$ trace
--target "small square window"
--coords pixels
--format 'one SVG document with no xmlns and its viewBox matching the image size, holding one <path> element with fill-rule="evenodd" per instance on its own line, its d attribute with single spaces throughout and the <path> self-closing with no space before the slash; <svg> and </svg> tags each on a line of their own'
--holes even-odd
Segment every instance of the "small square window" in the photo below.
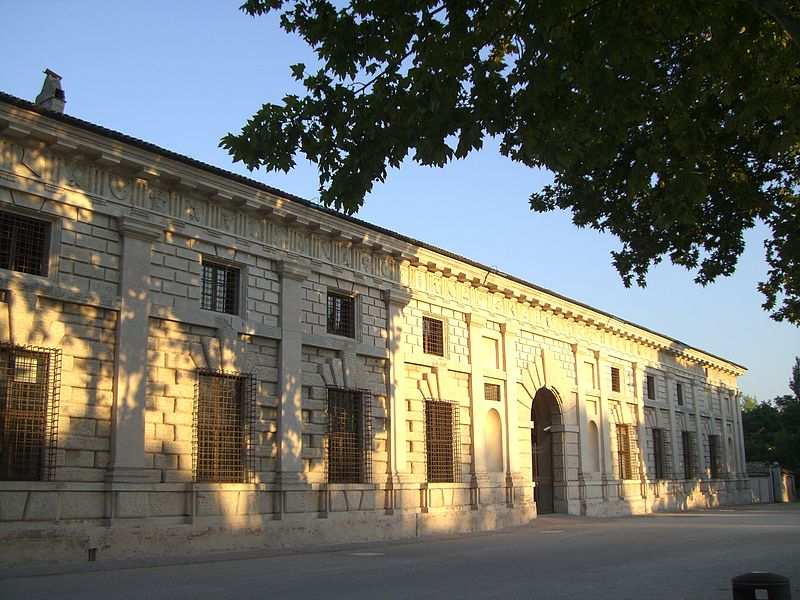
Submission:
<svg viewBox="0 0 800 600">
<path fill-rule="evenodd" d="M 647 399 L 651 400 L 655 400 L 655 380 L 653 375 L 646 375 L 646 387 Z"/>
<path fill-rule="evenodd" d="M 488 383 L 484 383 L 484 396 L 486 401 L 495 401 L 499 402 L 501 400 L 501 396 L 500 385 L 496 384 Z"/>
<path fill-rule="evenodd" d="M 351 296 L 330 292 L 328 292 L 327 299 L 327 332 L 333 334 L 353 338 L 355 337 L 355 299 Z"/>
<path fill-rule="evenodd" d="M 240 272 L 238 268 L 211 262 L 203 261 L 201 307 L 206 310 L 231 314 L 238 314 Z"/>
<path fill-rule="evenodd" d="M 611 388 L 613 392 L 620 393 L 621 389 L 620 369 L 616 367 L 611 367 Z"/>
<path fill-rule="evenodd" d="M 50 227 L 49 223 L 40 220 L 5 212 L 0 212 L 0 268 L 41 276 L 47 275 Z"/>
<path fill-rule="evenodd" d="M 423 316 L 423 351 L 428 354 L 432 354 L 440 356 L 444 356 L 444 347 L 443 322 L 440 320 Z"/>
</svg>

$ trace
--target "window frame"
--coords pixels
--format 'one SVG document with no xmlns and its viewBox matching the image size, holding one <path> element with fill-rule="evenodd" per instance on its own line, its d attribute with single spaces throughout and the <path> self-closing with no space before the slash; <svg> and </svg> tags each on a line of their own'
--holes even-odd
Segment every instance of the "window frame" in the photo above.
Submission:
<svg viewBox="0 0 800 600">
<path fill-rule="evenodd" d="M 333 335 L 350 339 L 356 339 L 359 328 L 358 309 L 358 295 L 335 289 L 328 289 L 326 295 L 326 334 Z M 350 316 L 350 331 L 344 333 L 340 330 L 331 329 L 331 299 L 347 300 L 351 303 Z"/>
<path fill-rule="evenodd" d="M 60 257 L 62 234 L 62 221 L 61 216 L 33 210 L 24 206 L 12 205 L 7 205 L 0 203 L 0 213 L 5 213 L 15 217 L 20 217 L 42 222 L 47 226 L 46 238 L 43 244 L 43 258 L 42 263 L 45 271 L 41 274 L 28 273 L 14 270 L 10 268 L 0 267 L 0 279 L 7 279 L 11 273 L 14 278 L 31 278 L 36 281 L 51 280 L 57 280 L 60 269 Z M 39 197 L 34 197 L 40 201 Z"/>
<path fill-rule="evenodd" d="M 426 478 L 428 483 L 461 483 L 460 436 L 460 413 L 458 403 L 447 400 L 425 398 L 424 403 L 424 416 L 423 416 L 425 440 Z M 445 435 L 445 430 L 435 426 L 443 420 L 440 418 L 443 407 L 449 407 L 449 433 Z M 445 461 L 447 454 L 449 459 Z"/>
<path fill-rule="evenodd" d="M 433 356 L 437 356 L 445 359 L 447 355 L 447 323 L 446 319 L 427 314 L 423 314 L 422 317 L 422 345 L 423 353 Z M 440 324 L 441 328 L 441 353 L 429 350 L 429 345 L 426 341 L 426 322 L 436 322 Z"/>
<path fill-rule="evenodd" d="M 694 438 L 693 432 L 686 430 L 681 430 L 681 439 L 683 463 L 683 469 L 684 479 L 687 480 L 696 478 L 697 474 L 696 453 L 696 441 Z"/>
<path fill-rule="evenodd" d="M 668 475 L 669 471 L 667 459 L 666 445 L 668 438 L 665 428 L 652 428 L 651 433 L 653 446 L 654 468 L 654 476 L 656 480 L 664 480 L 669 479 Z"/>
<path fill-rule="evenodd" d="M 656 401 L 656 394 L 655 375 L 651 374 L 645 374 L 645 387 L 646 399 Z"/>
<path fill-rule="evenodd" d="M 256 467 L 255 449 L 256 445 L 255 420 L 256 414 L 255 406 L 256 380 L 252 374 L 233 371 L 206 369 L 196 369 L 195 399 L 193 417 L 192 472 L 194 482 L 202 483 L 252 483 L 255 477 Z M 201 463 L 204 455 L 203 440 L 214 435 L 204 435 L 201 430 L 204 426 L 203 418 L 207 410 L 202 406 L 204 393 L 203 386 L 203 378 L 235 380 L 241 396 L 238 400 L 239 410 L 238 418 L 240 430 L 238 434 L 239 440 L 239 463 L 236 469 L 239 473 L 237 477 L 220 474 L 227 469 L 219 467 L 204 467 Z M 211 450 L 215 452 L 219 450 L 219 445 L 211 444 Z M 217 436 L 224 435 L 217 432 Z M 213 397 L 208 401 L 214 401 Z"/>
<path fill-rule="evenodd" d="M 683 392 L 683 383 L 677 380 L 676 385 L 676 402 L 678 406 L 684 406 L 685 402 L 685 398 Z"/>
<path fill-rule="evenodd" d="M 37 363 L 37 381 L 18 381 L 15 375 L 3 378 L 0 387 L 0 448 L 9 448 L 8 438 L 10 429 L 9 424 L 16 416 L 15 422 L 23 421 L 30 425 L 30 419 L 36 419 L 39 439 L 36 445 L 23 443 L 22 452 L 36 448 L 36 465 L 28 465 L 28 472 L 22 477 L 16 476 L 20 471 L 8 459 L 15 455 L 7 450 L 0 453 L 0 481 L 51 481 L 55 479 L 57 452 L 62 353 L 60 349 L 47 348 L 0 343 L 0 357 L 6 355 L 6 374 L 16 373 L 18 355 L 28 356 L 35 355 L 46 358 L 43 377 L 41 373 L 41 365 Z M 14 409 L 8 409 L 12 396 L 8 391 L 12 384 L 21 385 L 22 397 L 13 399 L 19 404 L 30 403 L 32 390 L 22 387 L 36 385 L 40 386 L 38 401 L 42 401 L 43 405 L 33 410 L 20 406 Z M 16 431 L 26 438 L 25 433 L 31 433 L 30 426 L 27 431 Z"/>
<path fill-rule="evenodd" d="M 635 480 L 638 476 L 638 464 L 633 461 L 638 461 L 637 453 L 638 443 L 635 433 L 635 426 L 624 423 L 616 423 L 617 449 L 617 467 L 620 480 Z M 622 443 L 623 439 L 625 442 L 624 446 Z"/>
<path fill-rule="evenodd" d="M 709 452 L 709 473 L 711 479 L 719 479 L 722 473 L 722 436 L 718 434 L 708 434 Z"/>
<path fill-rule="evenodd" d="M 244 266 L 230 261 L 221 260 L 216 257 L 210 257 L 202 256 L 201 261 L 201 273 L 200 308 L 207 311 L 222 314 L 245 317 L 242 308 L 244 304 L 247 276 Z M 215 298 L 219 299 L 213 291 L 216 290 L 216 275 L 220 270 L 235 271 L 237 280 L 233 288 L 235 297 L 232 301 L 234 311 L 223 310 L 219 310 L 213 306 L 208 307 L 204 305 L 206 294 L 206 267 L 208 266 L 214 270 L 214 278 L 210 284 L 212 291 L 212 299 Z"/>
<path fill-rule="evenodd" d="M 622 369 L 618 366 L 610 366 L 610 389 L 612 393 L 617 394 L 622 394 Z M 616 374 L 616 388 L 615 385 L 615 372 Z"/>
<path fill-rule="evenodd" d="M 372 483 L 372 394 L 369 390 L 332 387 L 326 387 L 326 408 L 327 428 L 324 449 L 325 481 L 329 484 L 356 484 L 363 485 Z M 356 441 L 354 458 L 349 458 L 352 464 L 341 463 L 335 466 L 336 457 L 354 450 L 340 445 L 350 443 L 346 437 L 354 433 L 334 428 L 342 422 L 342 418 L 332 419 L 332 401 L 341 404 L 335 409 L 346 411 L 348 407 L 344 406 L 343 398 L 347 401 L 358 402 L 360 409 L 351 416 L 344 414 L 343 418 L 357 424 L 359 428 L 355 433 Z M 341 396 L 338 400 L 335 396 Z"/>
<path fill-rule="evenodd" d="M 502 387 L 499 383 L 491 382 L 484 381 L 484 400 L 490 402 L 498 402 L 502 403 L 503 396 L 502 393 Z M 487 389 L 492 388 L 497 390 L 497 398 L 489 398 L 489 394 L 487 394 Z"/>
</svg>

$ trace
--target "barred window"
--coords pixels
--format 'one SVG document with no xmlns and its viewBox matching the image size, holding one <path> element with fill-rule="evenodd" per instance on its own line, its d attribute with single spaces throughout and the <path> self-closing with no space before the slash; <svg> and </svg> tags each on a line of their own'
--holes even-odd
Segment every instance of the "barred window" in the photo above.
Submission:
<svg viewBox="0 0 800 600">
<path fill-rule="evenodd" d="M 355 337 L 355 299 L 351 296 L 336 293 L 332 292 L 328 292 L 327 299 L 327 332 L 333 334 L 352 338 Z"/>
<path fill-rule="evenodd" d="M 484 396 L 486 401 L 495 401 L 499 402 L 501 399 L 501 392 L 500 385 L 496 384 L 488 383 L 484 383 Z"/>
<path fill-rule="evenodd" d="M 427 480 L 432 483 L 445 482 L 456 482 L 460 480 L 459 433 L 459 413 L 457 404 L 440 400 L 425 400 L 425 425 Z"/>
<path fill-rule="evenodd" d="M 444 356 L 444 344 L 443 321 L 429 317 L 423 316 L 423 352 L 440 356 Z"/>
<path fill-rule="evenodd" d="M 328 432 L 326 470 L 328 483 L 371 483 L 371 435 L 372 431 L 371 394 L 365 391 L 349 390 L 334 388 L 329 388 L 327 392 L 328 396 Z"/>
<path fill-rule="evenodd" d="M 667 461 L 667 438 L 664 429 L 654 428 L 652 431 L 652 438 L 654 454 L 655 479 L 660 480 L 667 479 L 668 468 Z"/>
<path fill-rule="evenodd" d="M 639 451 L 637 429 L 636 425 L 624 424 L 616 424 L 617 446 L 617 469 L 619 478 L 624 480 L 635 479 L 639 477 Z"/>
<path fill-rule="evenodd" d="M 0 480 L 48 480 L 54 478 L 58 419 L 61 355 L 60 351 L 56 350 L 0 344 Z"/>
<path fill-rule="evenodd" d="M 676 386 L 676 392 L 677 404 L 681 406 L 684 404 L 683 390 L 683 386 L 682 383 L 677 383 Z"/>
<path fill-rule="evenodd" d="M 721 440 L 719 435 L 708 435 L 709 447 L 710 475 L 712 479 L 719 479 L 721 472 Z"/>
<path fill-rule="evenodd" d="M 695 443 L 694 434 L 687 431 L 682 431 L 681 434 L 683 458 L 684 470 L 684 479 L 692 479 L 696 476 Z"/>
<path fill-rule="evenodd" d="M 197 482 L 248 483 L 255 471 L 255 405 L 255 380 L 251 375 L 208 370 L 199 370 L 198 377 L 194 422 L 194 477 Z"/>
<path fill-rule="evenodd" d="M 620 392 L 621 390 L 620 369 L 616 367 L 611 367 L 611 388 L 613 392 Z"/>
<path fill-rule="evenodd" d="M 240 272 L 238 268 L 211 262 L 203 261 L 201 307 L 206 310 L 231 314 L 239 314 L 239 284 Z"/>
<path fill-rule="evenodd" d="M 8 212 L 0 212 L 0 268 L 36 275 L 47 275 L 49 246 L 50 224 L 44 221 Z"/>
<path fill-rule="evenodd" d="M 655 400 L 656 396 L 655 391 L 655 379 L 653 375 L 646 375 L 646 389 L 647 399 L 651 400 Z"/>
</svg>

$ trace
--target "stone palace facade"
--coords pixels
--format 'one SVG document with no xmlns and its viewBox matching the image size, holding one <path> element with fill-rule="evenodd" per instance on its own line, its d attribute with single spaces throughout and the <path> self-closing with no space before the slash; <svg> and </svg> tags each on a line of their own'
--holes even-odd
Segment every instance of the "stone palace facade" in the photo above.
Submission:
<svg viewBox="0 0 800 600">
<path fill-rule="evenodd" d="M 750 501 L 736 379 L 744 367 L 453 254 L 329 210 L 264 185 L 61 113 L 57 103 L 38 105 L 0 93 L 0 541 L 0 561 L 97 558 L 356 541 L 486 529 L 524 523 L 543 512 L 595 515 L 634 514 Z"/>
</svg>

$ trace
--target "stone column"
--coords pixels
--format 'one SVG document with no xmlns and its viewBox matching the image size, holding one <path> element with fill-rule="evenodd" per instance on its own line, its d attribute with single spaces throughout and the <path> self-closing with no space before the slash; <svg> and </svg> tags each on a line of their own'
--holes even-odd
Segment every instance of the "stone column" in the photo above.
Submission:
<svg viewBox="0 0 800 600">
<path fill-rule="evenodd" d="M 147 354 L 150 306 L 149 293 L 152 243 L 160 237 L 163 228 L 149 221 L 147 214 L 132 213 L 117 219 L 121 241 L 120 308 L 117 323 L 114 374 L 114 397 L 112 417 L 111 456 L 106 479 L 111 482 L 143 482 L 159 480 L 159 472 L 145 467 L 145 415 L 147 372 Z"/>
<path fill-rule="evenodd" d="M 518 411 L 516 394 L 517 390 L 517 359 L 516 344 L 518 333 L 517 325 L 505 322 L 502 326 L 503 342 L 503 365 L 506 377 L 503 398 L 505 410 L 505 417 L 506 445 L 505 451 L 506 459 L 506 471 L 507 503 L 510 507 L 514 505 L 514 489 L 520 480 L 519 467 L 519 442 Z"/>
<path fill-rule="evenodd" d="M 387 346 L 389 357 L 386 367 L 387 371 L 389 415 L 389 424 L 390 484 L 400 483 L 404 477 L 408 475 L 408 466 L 406 456 L 406 421 L 407 407 L 403 384 L 405 373 L 404 355 L 402 351 L 403 345 L 403 309 L 410 301 L 411 295 L 407 292 L 392 288 L 384 291 L 384 299 L 386 303 L 387 319 Z"/>
<path fill-rule="evenodd" d="M 280 283 L 280 320 L 282 332 L 279 367 L 280 418 L 279 423 L 280 446 L 279 457 L 279 482 L 283 489 L 303 485 L 302 441 L 302 336 L 301 311 L 302 283 L 308 276 L 308 271 L 299 265 L 291 262 L 284 261 L 279 263 Z"/>
<path fill-rule="evenodd" d="M 677 421 L 675 411 L 675 383 L 674 378 L 671 373 L 665 373 L 665 382 L 667 394 L 667 400 L 669 408 L 670 435 L 671 455 L 671 471 L 672 479 L 678 479 L 680 471 L 679 451 L 679 441 L 680 437 L 677 428 Z"/>
<path fill-rule="evenodd" d="M 474 491 L 474 495 L 472 500 L 474 509 L 479 503 L 479 489 L 481 485 L 488 481 L 486 462 L 485 437 L 485 415 L 483 366 L 480 359 L 481 353 L 480 347 L 482 335 L 486 322 L 484 318 L 473 313 L 467 313 L 469 337 L 469 349 L 471 369 L 470 382 L 471 406 L 471 430 L 473 450 L 473 470 L 471 483 Z"/>
<path fill-rule="evenodd" d="M 697 468 L 701 479 L 708 479 L 708 475 L 706 469 L 706 465 L 703 438 L 704 433 L 703 428 L 700 403 L 698 401 L 697 384 L 697 380 L 692 380 L 691 384 L 693 404 L 695 409 L 696 431 L 696 452 Z"/>
</svg>

